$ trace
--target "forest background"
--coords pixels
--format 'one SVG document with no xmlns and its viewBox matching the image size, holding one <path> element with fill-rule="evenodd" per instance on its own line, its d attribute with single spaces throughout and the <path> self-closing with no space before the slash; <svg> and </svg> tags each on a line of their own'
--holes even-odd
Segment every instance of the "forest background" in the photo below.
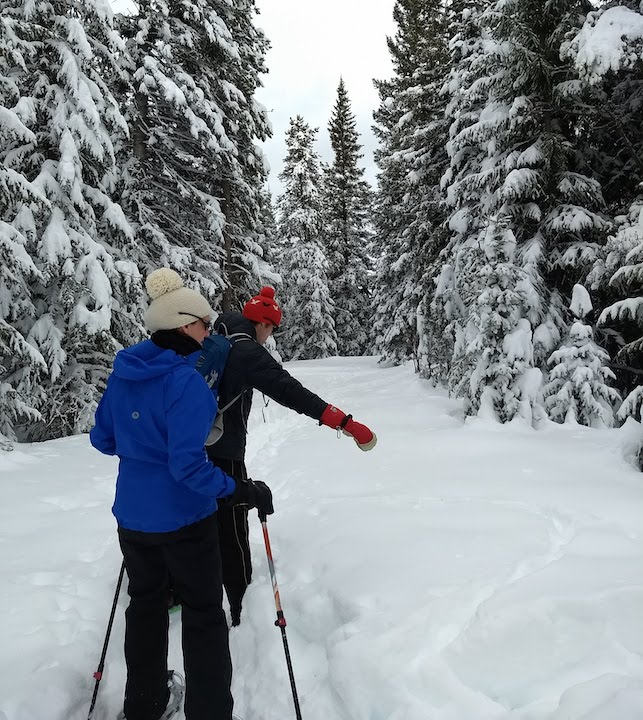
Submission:
<svg viewBox="0 0 643 720">
<path fill-rule="evenodd" d="M 130 15 L 114 14 L 107 0 L 0 0 L 0 437 L 4 443 L 44 440 L 87 431 L 117 350 L 144 338 L 145 276 L 161 264 L 175 269 L 218 310 L 236 309 L 264 283 L 276 286 L 286 318 L 276 340 L 285 360 L 375 354 L 386 364 L 414 363 L 417 372 L 463 400 L 464 412 L 510 421 L 516 417 L 610 427 L 640 413 L 643 246 L 643 10 L 638 0 L 599 4 L 576 0 L 396 0 L 393 12 L 396 33 L 388 39 L 393 76 L 374 80 L 380 101 L 375 113 L 377 188 L 365 180 L 361 144 L 347 87 L 340 77 L 327 128 L 333 159 L 323 163 L 317 149 L 318 131 L 299 113 L 289 121 L 279 197 L 271 197 L 261 144 L 271 133 L 267 110 L 257 101 L 269 40 L 258 27 L 254 0 L 143 0 Z"/>
</svg>

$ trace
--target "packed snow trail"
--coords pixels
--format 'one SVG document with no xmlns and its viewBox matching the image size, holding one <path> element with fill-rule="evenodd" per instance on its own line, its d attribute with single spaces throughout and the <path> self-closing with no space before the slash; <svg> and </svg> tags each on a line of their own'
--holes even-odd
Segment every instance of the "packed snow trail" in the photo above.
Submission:
<svg viewBox="0 0 643 720">
<path fill-rule="evenodd" d="M 552 424 L 537 432 L 519 421 L 506 426 L 479 419 L 462 420 L 460 405 L 415 376 L 410 367 L 382 369 L 369 357 L 290 363 L 287 368 L 308 387 L 374 429 L 380 442 L 372 452 L 362 453 L 351 440 L 271 402 L 264 409 L 257 393 L 251 423 L 247 462 L 252 478 L 265 480 L 274 491 L 276 512 L 268 522 L 303 720 L 612 720 L 641 720 L 643 705 L 643 477 L 630 462 L 641 436 L 641 425 L 630 421 L 620 430 L 601 431 Z M 85 720 L 121 558 L 111 513 L 116 463 L 95 453 L 84 436 L 17 448 L 13 453 L 0 453 L 5 502 L 0 509 L 0 623 L 4 665 L 0 674 L 0 720 Z M 241 626 L 231 629 L 236 713 L 246 720 L 281 720 L 295 716 L 258 518 L 251 512 L 254 577 L 245 600 Z M 122 652 L 124 595 L 117 614 L 95 719 L 112 720 L 121 706 L 125 672 Z M 179 613 L 170 617 L 170 665 L 182 671 Z"/>
</svg>

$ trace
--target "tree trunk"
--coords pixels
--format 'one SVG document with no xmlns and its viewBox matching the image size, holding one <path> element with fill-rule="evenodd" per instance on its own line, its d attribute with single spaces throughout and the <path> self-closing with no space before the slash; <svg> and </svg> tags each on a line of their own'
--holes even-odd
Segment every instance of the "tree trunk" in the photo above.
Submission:
<svg viewBox="0 0 643 720">
<path fill-rule="evenodd" d="M 144 93 L 138 92 L 135 95 L 135 105 L 137 109 L 136 119 L 132 124 L 132 130 L 131 134 L 132 140 L 132 148 L 134 157 L 143 163 L 147 160 L 147 118 L 148 98 Z"/>
<path fill-rule="evenodd" d="M 226 221 L 223 229 L 224 253 L 224 266 L 221 273 L 225 283 L 222 300 L 222 308 L 223 312 L 229 312 L 237 310 L 234 296 L 233 285 L 233 275 L 232 236 L 230 230 L 231 203 L 230 196 L 230 182 L 224 179 L 221 184 L 222 194 L 221 209 L 224 215 Z"/>
</svg>

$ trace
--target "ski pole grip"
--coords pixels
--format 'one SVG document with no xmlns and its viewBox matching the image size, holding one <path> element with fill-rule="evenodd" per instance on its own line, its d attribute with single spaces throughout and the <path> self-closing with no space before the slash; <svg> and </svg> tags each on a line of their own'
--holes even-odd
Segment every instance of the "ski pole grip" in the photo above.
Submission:
<svg viewBox="0 0 643 720">
<path fill-rule="evenodd" d="M 263 523 L 267 521 L 267 516 L 265 512 L 259 511 L 258 512 L 259 518 L 261 523 Z"/>
</svg>

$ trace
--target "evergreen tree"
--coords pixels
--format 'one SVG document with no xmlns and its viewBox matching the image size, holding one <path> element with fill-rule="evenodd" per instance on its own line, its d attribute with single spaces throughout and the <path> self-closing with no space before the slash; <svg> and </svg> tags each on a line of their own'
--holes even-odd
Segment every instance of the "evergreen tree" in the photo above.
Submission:
<svg viewBox="0 0 643 720">
<path fill-rule="evenodd" d="M 451 264 L 445 263 L 440 266 L 440 273 L 435 282 L 435 290 L 429 305 L 430 321 L 424 321 L 427 301 L 423 301 L 418 310 L 418 331 L 420 338 L 419 349 L 420 373 L 443 382 L 448 379 L 455 351 L 455 343 L 459 320 L 465 315 L 465 310 L 458 290 L 454 272 L 454 268 Z"/>
<path fill-rule="evenodd" d="M 140 306 L 131 303 L 141 293 L 139 280 L 129 274 L 132 267 L 122 252 L 132 231 L 111 196 L 115 168 L 114 139 L 127 135 L 127 127 L 108 85 L 115 58 L 124 50 L 113 30 L 111 12 L 107 4 L 85 0 L 72 3 L 59 0 L 35 4 L 18 0 L 1 0 L 2 31 L 0 61 L 0 106 L 11 109 L 22 125 L 2 148 L 4 175 L 15 190 L 9 204 L 2 206 L 4 230 L 21 236 L 20 244 L 32 262 L 26 262 L 20 248 L 22 279 L 17 282 L 28 287 L 21 306 L 9 319 L 13 329 L 12 347 L 20 346 L 24 356 L 31 357 L 33 368 L 44 369 L 40 386 L 36 388 L 27 371 L 16 373 L 10 367 L 10 383 L 17 394 L 30 393 L 24 404 L 41 413 L 37 421 L 31 409 L 13 429 L 19 439 L 47 439 L 85 430 L 91 425 L 96 398 L 104 383 L 115 350 L 121 344 L 136 339 L 140 328 Z"/>
<path fill-rule="evenodd" d="M 445 177 L 448 199 L 453 208 L 449 224 L 453 234 L 445 261 L 453 265 L 462 305 L 470 313 L 472 292 L 476 298 L 480 290 L 471 282 L 481 275 L 477 264 L 488 262 L 479 248 L 480 233 L 496 214 L 506 218 L 517 242 L 515 264 L 526 274 L 521 282 L 528 297 L 523 316 L 533 331 L 534 363 L 542 366 L 568 327 L 563 298 L 571 293 L 574 284 L 586 277 L 611 224 L 602 212 L 604 205 L 599 182 L 595 179 L 577 142 L 576 130 L 585 110 L 570 61 L 559 58 L 562 39 L 581 24 L 591 6 L 581 0 L 570 0 L 538 6 L 524 0 L 500 0 L 478 14 L 469 14 L 468 53 L 460 67 L 454 66 L 451 82 L 453 120 L 449 148 L 451 166 Z M 469 320 L 467 315 L 458 322 L 451 381 L 461 387 L 472 367 L 466 362 Z"/>
<path fill-rule="evenodd" d="M 264 139 L 270 131 L 265 111 L 254 101 L 267 44 L 263 34 L 253 26 L 254 0 L 237 0 L 233 4 L 220 0 L 188 0 L 179 4 L 161 0 L 145 0 L 139 4 L 138 16 L 121 17 L 121 30 L 127 39 L 131 62 L 124 66 L 126 77 L 122 97 L 132 131 L 132 145 L 122 148 L 123 175 L 122 204 L 135 220 L 136 239 L 134 246 L 138 267 L 172 266 L 214 301 L 223 293 L 223 310 L 236 309 L 261 283 L 267 269 L 262 258 L 261 238 L 255 234 L 261 212 L 261 195 L 266 177 L 264 158 L 255 141 Z"/>
<path fill-rule="evenodd" d="M 403 239 L 415 250 L 414 272 L 416 285 L 413 302 L 417 307 L 416 329 L 418 342 L 416 351 L 419 371 L 422 376 L 442 381 L 446 379 L 444 362 L 446 326 L 442 323 L 443 318 L 432 308 L 442 263 L 440 257 L 448 238 L 446 228 L 447 208 L 441 188 L 441 179 L 449 164 L 446 148 L 449 126 L 446 111 L 448 97 L 444 89 L 449 73 L 448 32 L 448 14 L 443 0 L 422 3 L 419 19 L 423 30 L 416 36 L 416 51 L 420 62 L 413 72 L 410 85 L 404 92 L 411 112 L 404 119 L 406 130 L 402 151 L 409 167 L 403 201 L 410 223 L 403 231 Z"/>
<path fill-rule="evenodd" d="M 643 324 L 643 312 L 636 296 L 639 292 L 641 272 L 638 267 L 642 234 L 640 216 L 643 205 L 643 126 L 639 120 L 643 103 L 643 64 L 640 51 L 640 39 L 624 35 L 616 47 L 603 42 L 604 28 L 610 25 L 614 12 L 619 24 L 629 11 L 633 26 L 639 21 L 642 9 L 638 0 L 603 3 L 597 11 L 590 13 L 582 30 L 570 39 L 562 50 L 574 59 L 581 78 L 590 82 L 594 93 L 589 109 L 590 114 L 582 132 L 593 151 L 592 162 L 600 176 L 608 208 L 615 221 L 615 231 L 601 251 L 587 281 L 600 316 L 599 327 L 605 347 L 615 358 L 616 385 L 623 395 L 630 394 L 619 411 L 619 416 L 638 415 L 637 389 L 643 365 L 641 331 Z M 590 44 L 590 52 L 583 51 L 586 43 Z M 600 42 L 591 39 L 596 33 Z"/>
<path fill-rule="evenodd" d="M 640 0 L 612 0 L 608 2 L 592 3 L 600 8 L 589 13 L 581 32 L 571 32 L 560 51 L 575 61 L 576 69 L 585 85 L 589 84 L 591 92 L 585 91 L 587 114 L 585 121 L 578 124 L 577 131 L 587 158 L 601 179 L 603 192 L 608 209 L 614 215 L 625 213 L 638 194 L 638 188 L 643 179 L 643 126 L 640 121 L 641 107 L 643 103 L 643 60 L 641 56 L 640 39 L 626 34 L 621 37 L 618 44 L 605 42 L 605 30 L 612 31 L 612 14 L 616 12 L 616 24 L 623 24 L 624 11 L 631 11 L 633 26 L 643 12 Z M 593 41 L 589 52 L 582 52 L 582 46 L 594 33 L 598 33 L 598 42 Z"/>
<path fill-rule="evenodd" d="M 608 337 L 614 338 L 611 344 L 615 349 L 615 364 L 618 369 L 618 387 L 628 395 L 619 411 L 621 420 L 630 415 L 638 417 L 643 396 L 641 392 L 639 371 L 643 369 L 643 298 L 639 295 L 643 277 L 643 195 L 633 203 L 627 215 L 616 218 L 618 230 L 614 236 L 609 239 L 601 262 L 597 264 L 590 276 L 596 286 L 603 287 L 607 285 L 612 291 L 612 296 L 620 298 L 603 310 L 597 323 L 605 331 L 609 331 Z"/>
<path fill-rule="evenodd" d="M 280 179 L 285 189 L 277 203 L 280 240 L 282 247 L 283 301 L 284 323 L 279 338 L 280 350 L 286 359 L 322 358 L 337 354 L 337 337 L 333 320 L 334 305 L 329 292 L 327 272 L 328 264 L 323 251 L 322 230 L 321 179 L 322 173 L 319 158 L 313 146 L 317 130 L 311 129 L 299 114 L 291 120 L 286 136 L 287 153 Z"/>
<path fill-rule="evenodd" d="M 6 152 L 0 151 L 2 161 L 0 170 L 0 378 L 0 438 L 16 439 L 14 427 L 20 422 L 38 420 L 42 417 L 35 407 L 38 394 L 38 380 L 46 370 L 46 364 L 40 353 L 27 341 L 28 331 L 34 321 L 35 308 L 31 294 L 31 284 L 41 276 L 28 251 L 33 241 L 31 230 L 39 223 L 34 216 L 43 212 L 49 205 L 35 190 L 25 177 L 12 169 L 7 161 Z M 34 134 L 24 126 L 16 111 L 0 106 L 0 147 L 9 149 L 21 142 L 32 142 L 35 138 Z M 2 98 L 6 103 L 10 98 L 3 84 Z M 8 49 L 6 45 L 0 44 L 0 54 Z M 8 18 L 2 17 L 0 23 L 4 25 Z"/>
<path fill-rule="evenodd" d="M 369 257 L 368 252 L 371 241 L 370 219 L 371 213 L 371 193 L 369 185 L 363 178 L 363 169 L 358 166 L 358 161 L 362 157 L 353 115 L 344 82 L 340 79 L 333 114 L 328 127 L 335 160 L 326 171 L 324 181 L 324 207 L 325 223 L 323 236 L 328 264 L 329 289 L 335 305 L 335 325 L 338 341 L 338 353 L 342 355 L 362 355 L 368 350 L 370 337 L 370 300 L 368 288 Z"/>
<path fill-rule="evenodd" d="M 395 75 L 391 80 L 375 82 L 380 98 L 380 105 L 374 116 L 376 123 L 374 130 L 381 144 L 375 156 L 380 173 L 374 216 L 376 228 L 375 243 L 378 253 L 375 294 L 377 298 L 374 326 L 378 351 L 386 362 L 399 362 L 416 355 L 418 344 L 418 306 L 422 300 L 430 301 L 433 291 L 431 276 L 438 272 L 432 264 L 444 239 L 441 234 L 442 204 L 439 198 L 438 183 L 445 162 L 444 147 L 446 138 L 440 89 L 446 74 L 446 39 L 443 3 L 439 0 L 397 0 L 393 13 L 397 26 L 396 36 L 387 40 Z M 427 305 L 423 305 L 424 315 L 428 319 Z"/>
<path fill-rule="evenodd" d="M 468 335 L 468 329 L 476 326 L 468 323 L 468 313 L 477 301 L 479 291 L 474 282 L 479 274 L 479 265 L 485 263 L 480 240 L 485 228 L 485 217 L 478 211 L 483 195 L 482 189 L 472 185 L 464 190 L 459 181 L 476 172 L 479 149 L 474 142 L 470 143 L 459 133 L 477 122 L 484 103 L 484 98 L 473 98 L 469 90 L 475 79 L 475 61 L 479 51 L 482 30 L 481 19 L 482 12 L 489 4 L 488 0 L 482 4 L 466 0 L 457 0 L 448 6 L 446 19 L 450 53 L 449 73 L 444 93 L 448 101 L 445 110 L 445 117 L 450 124 L 446 146 L 449 162 L 439 183 L 448 209 L 444 227 L 448 235 L 446 245 L 439 257 L 435 291 L 430 306 L 432 332 L 423 343 L 426 348 L 422 353 L 427 356 L 423 361 L 436 377 L 447 382 L 450 389 L 455 392 L 464 387 L 472 369 L 467 348 L 473 338 Z M 438 347 L 442 338 L 443 354 L 431 353 L 430 347 Z"/>
<path fill-rule="evenodd" d="M 214 185 L 215 193 L 222 192 L 227 201 L 223 207 L 226 222 L 224 234 L 226 245 L 226 260 L 223 268 L 225 285 L 223 300 L 223 309 L 235 309 L 257 292 L 257 287 L 273 280 L 274 276 L 264 256 L 269 237 L 257 230 L 265 213 L 264 192 L 268 171 L 263 152 L 256 142 L 266 140 L 271 134 L 271 126 L 266 109 L 257 102 L 254 96 L 257 89 L 262 85 L 260 75 L 266 73 L 265 58 L 269 43 L 262 31 L 254 25 L 254 19 L 258 12 L 255 0 L 237 0 L 233 4 L 221 1 L 220 14 L 230 29 L 239 49 L 239 58 L 226 68 L 216 63 L 221 81 L 217 97 L 220 104 L 226 111 L 226 132 L 233 145 L 217 173 Z"/>
<path fill-rule="evenodd" d="M 568 422 L 573 421 L 593 427 L 612 427 L 614 420 L 614 407 L 619 404 L 621 399 L 617 391 L 608 385 L 609 380 L 614 379 L 614 373 L 605 365 L 609 360 L 609 354 L 593 341 L 593 330 L 584 320 L 592 309 L 589 293 L 582 285 L 575 285 L 570 308 L 575 319 L 562 346 L 550 356 L 549 363 L 552 367 L 549 381 L 543 389 L 546 409 L 551 419 L 557 422 Z"/>
<path fill-rule="evenodd" d="M 463 381 L 458 394 L 466 398 L 468 414 L 490 413 L 502 422 L 509 421 L 518 416 L 533 420 L 533 408 L 536 402 L 533 384 L 530 380 L 534 373 L 532 334 L 530 323 L 525 319 L 530 301 L 529 284 L 525 271 L 515 265 L 516 240 L 506 218 L 498 221 L 491 221 L 483 235 L 481 243 L 486 262 L 480 265 L 475 285 L 480 291 L 469 317 L 471 340 L 465 349 L 472 371 Z M 539 387 L 541 374 L 536 370 Z"/>
<path fill-rule="evenodd" d="M 259 195 L 259 202 L 258 217 L 252 233 L 253 240 L 258 246 L 257 255 L 263 260 L 257 270 L 262 281 L 262 285 L 267 283 L 271 286 L 278 287 L 282 281 L 281 275 L 274 268 L 279 257 L 278 232 L 272 196 L 266 183 Z M 255 288 L 253 295 L 257 292 Z"/>
<path fill-rule="evenodd" d="M 486 144 L 476 133 L 487 99 L 486 93 L 473 93 L 480 74 L 478 67 L 485 33 L 484 12 L 490 2 L 479 5 L 464 0 L 453 4 L 449 11 L 450 54 L 450 72 L 447 86 L 449 101 L 445 113 L 450 122 L 449 139 L 446 146 L 450 162 L 441 183 L 450 213 L 446 224 L 449 234 L 448 243 L 440 258 L 442 265 L 432 309 L 435 317 L 447 321 L 443 331 L 447 350 L 452 352 L 446 363 L 447 379 L 449 389 L 457 394 L 466 390 L 476 358 L 467 350 L 478 332 L 477 322 L 471 322 L 470 317 L 484 288 L 477 286 L 487 260 L 482 244 L 490 214 L 489 190 L 478 180 L 480 165 L 486 157 Z"/>
</svg>

